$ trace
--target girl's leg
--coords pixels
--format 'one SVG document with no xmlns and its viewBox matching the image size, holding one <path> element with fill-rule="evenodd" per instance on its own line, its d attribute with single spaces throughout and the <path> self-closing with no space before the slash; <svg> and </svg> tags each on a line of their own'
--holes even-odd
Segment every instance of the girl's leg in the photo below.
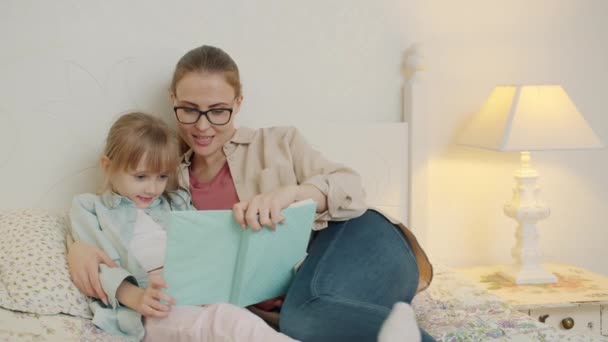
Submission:
<svg viewBox="0 0 608 342">
<path fill-rule="evenodd" d="M 144 324 L 146 332 L 144 341 L 149 342 L 161 341 L 182 342 L 190 341 L 229 342 L 244 341 L 273 342 L 294 341 L 294 340 L 274 330 L 261 319 L 247 310 L 230 304 L 215 304 L 204 306 L 185 306 L 173 307 L 169 317 L 162 319 L 146 319 Z"/>
<path fill-rule="evenodd" d="M 280 320 L 281 331 L 290 336 L 299 340 L 315 342 L 330 341 L 334 342 L 351 341 L 376 341 L 380 328 L 396 302 L 410 303 L 418 287 L 418 270 L 415 258 L 407 241 L 400 230 L 383 216 L 375 211 L 369 210 L 360 217 L 342 222 L 330 222 L 330 226 L 318 233 L 310 248 L 308 257 L 298 272 L 289 290 L 281 311 Z M 423 341 L 432 341 L 429 335 L 422 331 Z"/>
</svg>

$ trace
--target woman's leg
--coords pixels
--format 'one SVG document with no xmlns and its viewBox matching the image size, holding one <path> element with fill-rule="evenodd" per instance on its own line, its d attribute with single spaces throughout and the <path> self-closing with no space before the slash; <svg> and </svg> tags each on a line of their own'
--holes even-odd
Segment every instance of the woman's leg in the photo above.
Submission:
<svg viewBox="0 0 608 342">
<path fill-rule="evenodd" d="M 181 306 L 173 307 L 169 316 L 163 319 L 146 319 L 144 323 L 146 333 L 144 338 L 144 342 L 164 342 L 168 341 L 175 342 L 232 342 L 243 341 L 266 342 L 293 342 L 294 340 L 276 331 L 266 324 L 263 320 L 247 310 L 230 304 L 214 304 L 205 306 Z"/>
<path fill-rule="evenodd" d="M 400 230 L 379 213 L 369 210 L 360 217 L 343 222 L 330 222 L 330 226 L 318 233 L 310 248 L 308 257 L 298 272 L 289 290 L 281 311 L 280 320 L 281 331 L 290 336 L 299 340 L 315 342 L 330 341 L 334 342 L 351 341 L 376 341 L 380 327 L 389 314 L 394 304 L 399 301 L 410 303 L 418 287 L 418 270 L 415 258 L 405 238 Z"/>
</svg>

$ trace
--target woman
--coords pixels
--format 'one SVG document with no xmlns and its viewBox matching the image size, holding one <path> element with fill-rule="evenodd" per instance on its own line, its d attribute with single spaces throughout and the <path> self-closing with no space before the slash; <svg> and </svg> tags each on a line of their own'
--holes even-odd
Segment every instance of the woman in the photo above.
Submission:
<svg viewBox="0 0 608 342">
<path fill-rule="evenodd" d="M 259 129 L 235 128 L 233 119 L 239 112 L 243 99 L 238 67 L 229 55 L 216 47 L 202 46 L 187 52 L 177 64 L 170 89 L 179 132 L 187 150 L 180 165 L 180 186 L 189 189 L 196 209 L 232 209 L 235 219 L 242 225 L 257 231 L 264 226 L 274 228 L 282 219 L 280 211 L 295 201 L 311 198 L 317 202 L 314 238 L 309 247 L 309 254 L 296 276 L 281 307 L 279 327 L 281 331 L 294 338 L 305 341 L 374 341 L 393 304 L 400 301 L 409 303 L 417 292 L 427 287 L 432 277 L 431 265 L 412 233 L 400 224 L 393 224 L 386 217 L 366 207 L 360 178 L 353 170 L 325 159 L 306 142 L 295 128 L 285 127 Z M 75 283 L 85 294 L 105 299 L 97 275 L 99 263 L 113 264 L 103 252 L 83 242 L 76 242 L 70 249 L 68 257 L 70 272 Z M 423 340 L 433 340 L 424 331 Z M 272 317 L 262 312 L 264 318 Z"/>
</svg>

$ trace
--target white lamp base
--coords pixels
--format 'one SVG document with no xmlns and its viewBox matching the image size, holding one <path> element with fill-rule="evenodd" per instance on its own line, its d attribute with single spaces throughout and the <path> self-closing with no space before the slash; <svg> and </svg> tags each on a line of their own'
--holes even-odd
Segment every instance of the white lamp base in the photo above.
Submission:
<svg viewBox="0 0 608 342">
<path fill-rule="evenodd" d="M 509 266 L 504 269 L 501 274 L 512 281 L 517 285 L 530 284 L 538 284 L 557 283 L 557 277 L 553 274 L 548 271 L 541 265 L 536 265 L 533 267 L 529 267 L 525 268 L 518 266 L 512 265 L 514 266 Z"/>
<path fill-rule="evenodd" d="M 557 277 L 546 270 L 541 264 L 541 253 L 538 244 L 537 221 L 544 219 L 550 215 L 550 210 L 538 197 L 540 189 L 537 184 L 538 172 L 530 167 L 530 152 L 521 152 L 522 167 L 515 173 L 516 186 L 513 191 L 513 196 L 510 202 L 504 206 L 504 213 L 518 222 L 516 237 L 516 244 L 511 251 L 515 261 L 513 265 L 503 272 L 505 276 L 511 279 L 517 284 L 540 284 L 557 282 Z"/>
</svg>

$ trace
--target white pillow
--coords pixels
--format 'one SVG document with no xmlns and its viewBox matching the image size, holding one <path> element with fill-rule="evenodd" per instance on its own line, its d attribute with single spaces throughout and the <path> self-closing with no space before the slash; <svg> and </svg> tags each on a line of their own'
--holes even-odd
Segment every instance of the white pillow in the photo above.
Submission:
<svg viewBox="0 0 608 342">
<path fill-rule="evenodd" d="M 0 211 L 0 307 L 12 310 L 40 314 L 52 314 L 63 313 L 91 319 L 92 315 L 88 305 L 88 298 L 79 291 L 72 282 L 69 275 L 66 258 L 66 241 L 67 223 L 63 216 L 35 210 L 12 210 L 8 211 Z"/>
</svg>

